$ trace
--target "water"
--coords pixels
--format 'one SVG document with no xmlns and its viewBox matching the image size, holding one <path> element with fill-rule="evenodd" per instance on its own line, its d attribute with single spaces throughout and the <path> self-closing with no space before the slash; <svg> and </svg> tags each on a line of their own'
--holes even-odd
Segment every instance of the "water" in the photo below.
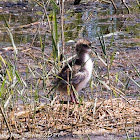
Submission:
<svg viewBox="0 0 140 140">
<path fill-rule="evenodd" d="M 126 9 L 122 4 L 118 5 L 122 7 L 118 12 L 117 14 L 114 14 L 114 9 L 111 4 L 102 3 L 94 2 L 90 2 L 90 3 L 86 5 L 84 4 L 76 6 L 70 5 L 72 9 L 68 9 L 69 4 L 66 4 L 64 19 L 65 19 L 65 23 L 64 27 L 65 33 L 65 39 L 66 41 L 71 40 L 75 40 L 81 37 L 88 37 L 92 41 L 96 40 L 96 37 L 99 35 L 96 33 L 101 33 L 102 31 L 103 35 L 106 35 L 112 33 L 119 32 L 115 37 L 114 35 L 115 41 L 116 43 L 117 41 L 117 47 L 122 48 L 138 47 L 140 44 L 131 38 L 138 39 L 140 34 L 139 29 L 140 31 L 139 26 L 140 22 L 138 8 L 135 2 L 135 4 L 134 4 L 136 8 L 135 12 L 128 14 Z M 28 3 L 28 5 L 22 6 L 12 6 L 12 5 L 8 7 L 8 2 L 4 4 L 1 1 L 0 5 L 1 9 L 0 20 L 0 29 L 1 35 L 0 42 L 0 46 L 6 45 L 6 46 L 10 45 L 10 40 L 4 28 L 4 22 L 2 16 L 3 14 L 5 18 L 8 21 L 10 26 L 13 30 L 12 32 L 14 37 L 15 43 L 18 45 L 28 43 L 30 43 L 35 33 L 34 31 L 38 28 L 38 24 L 29 26 L 24 28 L 21 28 L 22 25 L 27 25 L 33 23 L 38 22 L 41 17 L 42 19 L 43 13 L 43 12 L 41 8 L 36 4 L 32 2 L 33 3 Z M 111 35 L 110 37 L 106 39 L 106 43 L 110 43 Z M 42 31 L 41 34 L 45 36 L 46 34 Z M 126 46 L 125 42 L 126 38 L 128 43 Z M 43 31 L 44 30 L 46 26 L 42 27 L 41 27 Z M 60 24 L 59 14 L 58 16 L 58 21 Z M 50 15 L 51 17 L 51 13 L 50 11 Z M 48 34 L 47 37 L 48 39 Z M 116 47 L 115 45 L 114 48 Z"/>
</svg>

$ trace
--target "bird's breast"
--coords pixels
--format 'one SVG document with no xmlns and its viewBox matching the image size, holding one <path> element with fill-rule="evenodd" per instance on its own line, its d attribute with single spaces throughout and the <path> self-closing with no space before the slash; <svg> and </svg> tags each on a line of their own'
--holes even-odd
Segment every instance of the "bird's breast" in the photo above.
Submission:
<svg viewBox="0 0 140 140">
<path fill-rule="evenodd" d="M 84 80 L 80 83 L 79 84 L 76 89 L 77 93 L 78 92 L 83 88 L 84 88 L 90 79 L 92 75 L 93 64 L 91 59 L 89 59 L 85 64 L 83 74 L 84 72 L 85 76 Z"/>
</svg>

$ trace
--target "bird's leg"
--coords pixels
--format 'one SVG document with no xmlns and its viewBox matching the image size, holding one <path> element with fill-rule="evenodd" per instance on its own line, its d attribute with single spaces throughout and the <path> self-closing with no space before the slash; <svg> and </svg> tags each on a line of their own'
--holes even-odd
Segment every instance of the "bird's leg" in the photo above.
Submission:
<svg viewBox="0 0 140 140">
<path fill-rule="evenodd" d="M 72 92 L 70 95 L 71 99 L 71 102 L 75 103 L 73 102 L 75 102 L 75 98 Z"/>
<path fill-rule="evenodd" d="M 73 92 L 70 94 L 71 100 L 72 102 L 78 104 L 79 104 L 79 103 L 74 93 Z"/>
</svg>

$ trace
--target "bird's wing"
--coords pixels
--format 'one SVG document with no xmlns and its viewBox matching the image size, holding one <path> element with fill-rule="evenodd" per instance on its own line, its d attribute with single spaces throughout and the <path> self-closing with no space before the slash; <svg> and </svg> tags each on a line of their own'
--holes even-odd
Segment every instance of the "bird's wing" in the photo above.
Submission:
<svg viewBox="0 0 140 140">
<path fill-rule="evenodd" d="M 73 75 L 75 74 L 78 73 L 81 68 L 80 64 L 81 65 L 81 63 L 79 61 L 79 59 L 75 59 L 77 60 L 74 60 L 68 63 L 61 71 L 58 76 L 67 81 L 69 77 L 70 80 L 72 76 Z"/>
<path fill-rule="evenodd" d="M 70 61 L 66 66 L 65 64 L 65 66 L 61 71 L 60 73 L 62 73 L 68 69 L 70 69 L 70 67 L 73 68 L 75 66 L 80 66 L 82 64 L 80 60 L 78 59 Z"/>
<path fill-rule="evenodd" d="M 86 73 L 86 72 L 81 71 L 83 72 L 80 71 L 74 75 L 73 76 L 71 80 L 70 80 L 73 85 L 76 85 L 80 83 L 85 79 L 87 74 Z"/>
</svg>

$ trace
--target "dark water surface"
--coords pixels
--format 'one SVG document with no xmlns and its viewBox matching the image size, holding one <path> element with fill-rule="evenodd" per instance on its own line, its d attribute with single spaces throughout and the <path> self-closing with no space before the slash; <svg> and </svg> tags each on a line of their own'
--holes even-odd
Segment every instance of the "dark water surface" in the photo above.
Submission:
<svg viewBox="0 0 140 140">
<path fill-rule="evenodd" d="M 134 7 L 133 11 L 128 15 L 126 8 L 119 2 L 116 3 L 118 7 L 117 13 L 114 12 L 114 9 L 111 4 L 102 3 L 96 2 L 90 2 L 87 4 L 82 3 L 81 5 L 75 6 L 66 2 L 64 14 L 64 24 L 65 38 L 66 42 L 70 40 L 76 40 L 81 37 L 88 37 L 91 41 L 95 41 L 98 36 L 98 33 L 102 32 L 105 37 L 106 43 L 110 43 L 111 38 L 114 32 L 114 38 L 115 40 L 110 48 L 112 49 L 116 48 L 121 49 L 121 48 L 126 49 L 135 49 L 139 48 L 139 43 L 140 27 L 139 29 L 140 21 L 140 17 L 139 10 L 135 1 L 136 0 L 128 1 L 128 6 Z M 49 38 L 45 32 L 43 31 L 46 27 L 47 22 L 39 20 L 43 17 L 43 12 L 41 8 L 34 2 L 30 2 L 24 5 L 17 5 L 9 4 L 10 2 L 0 2 L 0 32 L 1 30 L 0 46 L 6 45 L 10 45 L 10 40 L 4 28 L 4 22 L 2 16 L 3 14 L 5 18 L 9 23 L 9 24 L 12 29 L 12 31 L 16 45 L 19 46 L 23 44 L 31 42 L 34 35 L 34 31 L 39 25 L 34 23 L 39 21 L 42 27 L 42 31 L 41 34 Z M 60 23 L 60 17 L 58 13 L 58 23 Z M 31 24 L 31 26 L 23 26 Z M 21 28 L 22 26 L 25 28 Z M 50 14 L 51 17 L 51 11 Z"/>
</svg>

